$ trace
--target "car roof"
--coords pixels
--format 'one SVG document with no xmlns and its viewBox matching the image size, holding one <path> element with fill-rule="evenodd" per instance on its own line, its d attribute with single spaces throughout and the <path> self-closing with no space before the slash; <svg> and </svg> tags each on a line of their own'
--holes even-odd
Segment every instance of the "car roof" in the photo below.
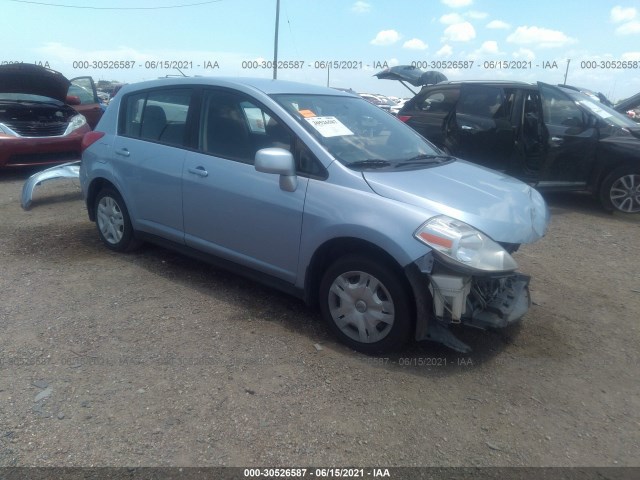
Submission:
<svg viewBox="0 0 640 480">
<path fill-rule="evenodd" d="M 243 87 L 260 91 L 268 95 L 273 94 L 309 94 L 353 97 L 358 95 L 326 87 L 296 82 L 263 78 L 237 77 L 170 77 L 128 84 L 128 85 L 122 88 L 125 93 L 132 91 L 164 86 L 179 86 L 192 85 L 230 87 L 231 88 Z"/>
</svg>

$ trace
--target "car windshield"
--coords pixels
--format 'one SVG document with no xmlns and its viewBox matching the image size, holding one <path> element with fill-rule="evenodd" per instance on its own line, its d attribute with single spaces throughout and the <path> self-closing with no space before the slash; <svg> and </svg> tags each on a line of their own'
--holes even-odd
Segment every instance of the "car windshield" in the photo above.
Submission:
<svg viewBox="0 0 640 480">
<path fill-rule="evenodd" d="M 624 115 L 609 107 L 599 102 L 595 101 L 588 96 L 579 92 L 571 92 L 570 94 L 577 103 L 585 107 L 599 118 L 609 124 L 620 127 L 637 129 L 637 124 Z"/>
<path fill-rule="evenodd" d="M 280 94 L 272 97 L 285 109 L 307 130 L 337 159 L 346 166 L 356 169 L 372 169 L 404 167 L 409 169 L 450 160 L 447 156 L 443 154 L 395 117 L 366 101 L 356 97 L 298 94 Z"/>
</svg>

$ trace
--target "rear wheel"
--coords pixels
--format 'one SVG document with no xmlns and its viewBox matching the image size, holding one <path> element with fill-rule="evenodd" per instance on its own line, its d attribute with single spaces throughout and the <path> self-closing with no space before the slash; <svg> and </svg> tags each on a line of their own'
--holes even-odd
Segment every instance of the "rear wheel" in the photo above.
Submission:
<svg viewBox="0 0 640 480">
<path fill-rule="evenodd" d="M 411 315 L 412 309 L 406 283 L 393 269 L 381 263 L 359 255 L 347 255 L 334 262 L 326 271 L 320 284 L 320 307 L 323 315 L 332 330 L 342 342 L 359 351 L 366 353 L 380 353 L 398 349 L 408 341 L 411 331 L 412 320 Z"/>
<path fill-rule="evenodd" d="M 108 187 L 101 190 L 97 196 L 94 205 L 96 223 L 100 239 L 109 249 L 120 252 L 131 251 L 140 245 L 140 242 L 135 238 L 129 215 L 121 195 L 114 189 Z"/>
<path fill-rule="evenodd" d="M 626 213 L 640 213 L 640 168 L 627 166 L 618 168 L 609 174 L 602 183 L 600 190 L 600 199 L 604 207 L 609 210 L 614 210 Z"/>
</svg>

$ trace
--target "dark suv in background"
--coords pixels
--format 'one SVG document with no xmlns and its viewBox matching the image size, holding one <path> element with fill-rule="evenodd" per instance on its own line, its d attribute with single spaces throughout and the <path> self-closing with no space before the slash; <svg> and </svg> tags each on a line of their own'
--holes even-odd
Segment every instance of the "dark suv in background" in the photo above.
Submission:
<svg viewBox="0 0 640 480">
<path fill-rule="evenodd" d="M 465 81 L 461 82 L 444 82 L 425 87 L 400 110 L 398 117 L 447 153 L 504 172 L 543 190 L 586 190 L 598 195 L 605 209 L 631 213 L 640 213 L 640 126 L 622 114 L 573 88 L 540 83 L 536 84 L 494 81 Z"/>
</svg>

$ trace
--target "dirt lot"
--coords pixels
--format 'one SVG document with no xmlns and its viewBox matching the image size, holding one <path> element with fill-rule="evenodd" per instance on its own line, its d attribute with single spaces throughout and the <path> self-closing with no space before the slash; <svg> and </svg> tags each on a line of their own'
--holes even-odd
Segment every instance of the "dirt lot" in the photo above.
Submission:
<svg viewBox="0 0 640 480">
<path fill-rule="evenodd" d="M 18 204 L 25 173 L 1 173 L 0 178 L 0 430 L 0 466 L 252 466 L 257 465 L 302 466 L 639 466 L 640 453 L 640 218 L 605 214 L 589 195 L 548 195 L 553 217 L 549 233 L 542 241 L 522 248 L 515 256 L 523 272 L 532 275 L 533 308 L 520 326 L 503 332 L 460 331 L 460 337 L 474 348 L 465 356 L 427 342 L 410 346 L 400 355 L 372 358 L 351 351 L 335 341 L 316 313 L 297 300 L 238 277 L 151 245 L 132 255 L 113 254 L 100 244 L 93 224 L 88 221 L 76 181 L 49 182 L 36 190 L 33 208 L 25 213 Z"/>
</svg>

